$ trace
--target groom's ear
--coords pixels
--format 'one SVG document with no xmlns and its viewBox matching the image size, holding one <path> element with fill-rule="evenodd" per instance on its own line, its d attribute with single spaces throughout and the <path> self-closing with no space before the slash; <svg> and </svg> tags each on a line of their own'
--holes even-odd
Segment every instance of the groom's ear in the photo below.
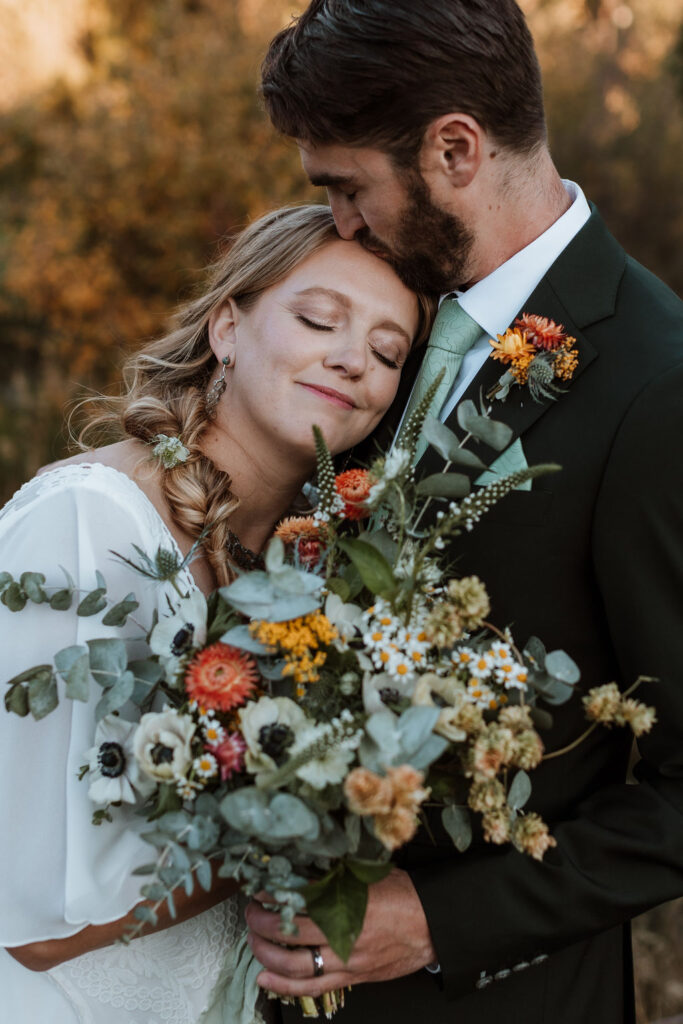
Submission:
<svg viewBox="0 0 683 1024">
<path fill-rule="evenodd" d="M 222 305 L 211 314 L 208 324 L 208 336 L 210 346 L 219 363 L 225 356 L 229 357 L 230 362 L 234 362 L 236 342 L 236 326 L 239 320 L 239 310 L 232 299 L 227 299 Z"/>
<path fill-rule="evenodd" d="M 486 142 L 486 135 L 477 121 L 469 115 L 458 113 L 444 115 L 430 123 L 426 130 L 420 156 L 420 168 L 425 176 L 440 175 L 453 187 L 464 188 L 471 184 L 481 164 Z"/>
</svg>

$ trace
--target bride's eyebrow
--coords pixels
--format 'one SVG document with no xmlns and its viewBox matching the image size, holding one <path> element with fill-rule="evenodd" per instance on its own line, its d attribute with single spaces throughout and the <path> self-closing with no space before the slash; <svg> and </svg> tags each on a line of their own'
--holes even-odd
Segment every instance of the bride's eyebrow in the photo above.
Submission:
<svg viewBox="0 0 683 1024">
<path fill-rule="evenodd" d="M 346 308 L 350 308 L 351 302 L 347 296 L 333 289 L 326 288 L 319 286 L 313 286 L 294 293 L 298 296 L 312 296 L 314 297 L 318 295 L 330 298 L 337 302 Z"/>
</svg>

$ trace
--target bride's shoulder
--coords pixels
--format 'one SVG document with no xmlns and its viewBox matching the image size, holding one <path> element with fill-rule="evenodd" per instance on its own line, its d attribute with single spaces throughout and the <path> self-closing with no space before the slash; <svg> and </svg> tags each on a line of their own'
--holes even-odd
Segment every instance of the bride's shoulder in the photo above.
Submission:
<svg viewBox="0 0 683 1024">
<path fill-rule="evenodd" d="M 156 496 L 155 467 L 149 462 L 149 450 L 142 443 L 131 440 L 81 453 L 45 466 L 13 496 L 2 511 L 2 517 L 21 511 L 26 512 L 32 506 L 56 500 L 67 495 L 76 501 L 91 497 L 101 505 L 102 499 L 114 504 L 122 504 L 130 514 L 136 509 L 151 504 L 156 508 L 157 502 Z"/>
</svg>

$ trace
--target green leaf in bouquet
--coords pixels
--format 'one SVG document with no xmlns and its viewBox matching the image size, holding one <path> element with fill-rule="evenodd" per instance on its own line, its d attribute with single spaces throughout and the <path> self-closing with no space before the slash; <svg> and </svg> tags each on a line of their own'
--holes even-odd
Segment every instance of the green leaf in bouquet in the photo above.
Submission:
<svg viewBox="0 0 683 1024">
<path fill-rule="evenodd" d="M 112 685 L 125 670 L 127 666 L 127 654 L 126 647 L 123 641 L 117 638 L 106 638 L 86 641 L 89 651 L 90 668 L 97 682 L 104 687 Z"/>
<path fill-rule="evenodd" d="M 271 652 L 269 648 L 258 641 L 254 637 L 246 624 L 240 624 L 231 628 L 219 638 L 221 642 L 257 655 L 266 656 Z"/>
<path fill-rule="evenodd" d="M 423 771 L 430 767 L 448 748 L 448 741 L 443 737 L 432 733 L 422 745 L 419 749 L 412 754 L 410 760 L 414 768 Z"/>
<path fill-rule="evenodd" d="M 340 577 L 349 585 L 350 591 L 347 600 L 352 600 L 360 594 L 363 588 L 363 583 L 360 574 L 354 564 L 350 562 L 340 570 Z"/>
<path fill-rule="evenodd" d="M 129 593 L 124 599 L 113 606 L 102 619 L 102 623 L 106 626 L 112 626 L 117 627 L 125 625 L 129 615 L 139 607 L 139 603 L 133 593 Z"/>
<path fill-rule="evenodd" d="M 58 695 L 55 675 L 50 667 L 32 677 L 28 682 L 28 707 L 36 721 L 42 719 L 58 706 Z"/>
<path fill-rule="evenodd" d="M 457 473 L 441 473 L 427 476 L 419 481 L 416 488 L 417 493 L 422 496 L 441 497 L 449 499 L 459 499 L 469 495 L 471 487 L 470 480 L 466 475 Z"/>
<path fill-rule="evenodd" d="M 214 846 L 218 839 L 219 833 L 219 827 L 217 823 L 210 818 L 204 817 L 200 815 L 195 815 L 192 819 L 187 831 L 186 840 L 187 845 L 190 850 L 203 851 L 208 851 Z"/>
<path fill-rule="evenodd" d="M 184 810 L 175 810 L 164 813 L 157 821 L 158 827 L 170 835 L 181 831 L 188 825 L 191 820 L 191 816 Z"/>
<path fill-rule="evenodd" d="M 164 899 L 166 895 L 166 887 L 158 882 L 152 882 L 141 887 L 140 892 L 143 897 L 156 902 Z"/>
<path fill-rule="evenodd" d="M 351 560 L 358 572 L 366 588 L 374 594 L 388 598 L 395 592 L 397 586 L 391 567 L 382 553 L 371 544 L 359 539 L 344 539 L 338 541 L 338 546 Z"/>
<path fill-rule="evenodd" d="M 20 683 L 16 683 L 5 694 L 4 701 L 7 712 L 15 713 L 20 717 L 26 717 L 29 713 L 28 690 L 26 686 Z"/>
<path fill-rule="evenodd" d="M 345 818 L 344 827 L 347 835 L 349 846 L 350 853 L 356 853 L 360 844 L 361 834 L 361 823 L 360 818 L 356 815 L 348 813 Z"/>
<path fill-rule="evenodd" d="M 532 791 L 532 785 L 529 775 L 523 770 L 518 770 L 511 784 L 508 792 L 507 801 L 512 810 L 518 811 L 524 807 L 530 798 Z"/>
<path fill-rule="evenodd" d="M 537 729 L 544 730 L 548 730 L 552 728 L 554 719 L 551 714 L 545 710 L 532 705 L 529 709 L 529 711 L 532 721 Z"/>
<path fill-rule="evenodd" d="M 146 876 L 150 875 L 155 874 L 156 870 L 156 863 L 148 863 L 150 864 L 143 865 L 136 868 L 131 871 L 131 874 L 135 876 Z"/>
<path fill-rule="evenodd" d="M 278 659 L 277 661 L 267 660 L 258 657 L 257 661 L 259 673 L 265 680 L 275 681 L 283 678 L 283 673 L 287 663 L 284 659 Z"/>
<path fill-rule="evenodd" d="M 285 596 L 277 599 L 272 604 L 267 617 L 268 621 L 275 623 L 297 618 L 307 615 L 317 610 L 321 603 L 321 596 L 301 595 L 289 597 Z"/>
<path fill-rule="evenodd" d="M 572 686 L 561 681 L 545 673 L 538 673 L 531 676 L 531 683 L 543 700 L 549 704 L 554 705 L 560 705 L 565 703 L 572 697 L 574 690 Z"/>
<path fill-rule="evenodd" d="M 359 539 L 375 547 L 384 557 L 390 565 L 395 564 L 398 557 L 399 551 L 398 543 L 394 540 L 386 529 L 379 529 L 381 530 L 364 531 Z"/>
<path fill-rule="evenodd" d="M 341 862 L 324 879 L 309 884 L 304 890 L 307 911 L 312 920 L 324 933 L 328 943 L 336 954 L 347 963 L 354 944 L 361 932 L 367 905 L 367 884 L 359 879 Z"/>
<path fill-rule="evenodd" d="M 339 576 L 335 576 L 327 580 L 326 585 L 327 589 L 332 593 L 336 594 L 345 604 L 350 599 L 351 593 L 351 587 L 347 580 Z"/>
<path fill-rule="evenodd" d="M 13 581 L 3 591 L 0 599 L 5 606 L 12 612 L 22 611 L 29 599 L 18 582 Z"/>
<path fill-rule="evenodd" d="M 14 582 L 12 574 L 5 571 L 1 571 L 0 574 L 0 594 L 2 594 L 7 587 L 13 582 Z"/>
<path fill-rule="evenodd" d="M 36 677 L 41 676 L 52 671 L 52 666 L 49 664 L 41 664 L 27 669 L 18 674 L 7 681 L 7 685 L 10 686 L 27 682 Z"/>
<path fill-rule="evenodd" d="M 555 650 L 547 654 L 545 664 L 545 671 L 554 678 L 571 686 L 576 684 L 580 679 L 580 671 L 577 665 L 570 656 L 561 650 Z"/>
<path fill-rule="evenodd" d="M 451 838 L 457 850 L 462 853 L 470 846 L 472 839 L 472 829 L 469 811 L 467 807 L 454 804 L 450 804 L 443 808 L 441 816 L 444 829 Z"/>
<path fill-rule="evenodd" d="M 103 695 L 97 705 L 95 715 L 96 721 L 100 721 L 109 714 L 120 709 L 132 696 L 135 686 L 135 677 L 131 671 L 126 671 L 110 686 L 106 688 Z"/>
<path fill-rule="evenodd" d="M 79 604 L 76 611 L 78 616 L 87 617 L 97 614 L 105 608 L 107 603 L 104 595 L 106 594 L 106 587 L 100 586 L 86 595 Z"/>
<path fill-rule="evenodd" d="M 191 870 L 185 874 L 183 882 L 185 892 L 188 897 L 192 896 L 194 889 L 194 876 Z"/>
<path fill-rule="evenodd" d="M 47 596 L 43 587 L 45 583 L 45 577 L 42 573 L 30 572 L 25 572 L 21 575 L 20 582 L 21 587 L 27 596 L 29 600 L 36 604 L 46 603 Z"/>
<path fill-rule="evenodd" d="M 371 714 L 365 723 L 365 733 L 362 738 L 359 748 L 359 758 L 362 766 L 376 772 L 382 772 L 387 765 L 391 765 L 400 752 L 400 747 L 396 716 L 388 710 L 382 710 Z"/>
<path fill-rule="evenodd" d="M 191 868 L 191 862 L 188 854 L 182 845 L 175 843 L 169 843 L 169 849 L 173 868 L 183 873 Z"/>
<path fill-rule="evenodd" d="M 349 871 L 353 874 L 361 881 L 369 885 L 380 881 L 388 875 L 392 868 L 392 864 L 387 862 L 381 863 L 374 862 L 374 861 L 347 859 L 345 863 Z"/>
<path fill-rule="evenodd" d="M 459 404 L 457 410 L 457 418 L 459 426 L 478 440 L 482 441 L 490 447 L 502 452 L 511 442 L 513 435 L 513 431 L 508 425 L 480 414 L 471 399 Z"/>
<path fill-rule="evenodd" d="M 54 659 L 56 669 L 66 683 L 66 696 L 71 699 L 87 702 L 90 692 L 90 686 L 89 682 L 90 670 L 89 652 L 87 647 L 82 645 L 74 645 L 57 652 Z"/>
</svg>

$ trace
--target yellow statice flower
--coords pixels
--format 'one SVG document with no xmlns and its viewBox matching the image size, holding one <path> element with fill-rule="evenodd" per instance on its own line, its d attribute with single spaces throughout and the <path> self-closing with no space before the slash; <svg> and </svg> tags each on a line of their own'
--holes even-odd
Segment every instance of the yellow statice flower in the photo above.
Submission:
<svg viewBox="0 0 683 1024">
<path fill-rule="evenodd" d="M 327 654 L 323 648 L 333 642 L 338 636 L 337 630 L 322 612 L 317 612 L 282 622 L 255 621 L 250 624 L 249 629 L 253 636 L 261 643 L 282 653 L 286 662 L 283 675 L 292 676 L 297 685 L 297 696 L 304 696 L 303 684 L 319 680 L 319 670 L 325 662 Z"/>
</svg>

